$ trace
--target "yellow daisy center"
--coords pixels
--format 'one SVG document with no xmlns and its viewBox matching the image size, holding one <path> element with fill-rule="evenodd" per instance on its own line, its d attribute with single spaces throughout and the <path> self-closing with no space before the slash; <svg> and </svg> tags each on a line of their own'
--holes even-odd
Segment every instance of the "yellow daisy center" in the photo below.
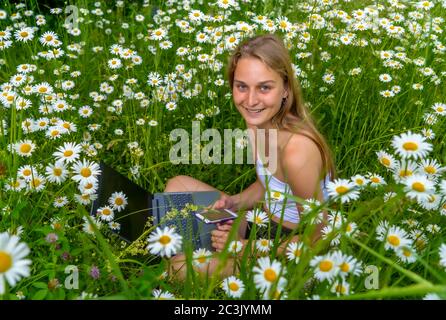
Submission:
<svg viewBox="0 0 446 320">
<path fill-rule="evenodd" d="M 10 254 L 4 251 L 0 251 L 0 274 L 7 272 L 11 267 L 12 265 L 12 258 Z"/>
<path fill-rule="evenodd" d="M 204 256 L 199 256 L 197 259 L 198 262 L 201 263 L 205 263 L 206 261 L 206 257 Z"/>
<path fill-rule="evenodd" d="M 435 167 L 431 166 L 426 166 L 424 169 L 426 173 L 431 174 L 435 174 L 436 172 L 436 171 Z"/>
<path fill-rule="evenodd" d="M 373 183 L 379 183 L 380 181 L 380 179 L 376 177 L 372 177 L 371 180 Z"/>
<path fill-rule="evenodd" d="M 276 280 L 277 276 L 276 272 L 273 269 L 269 268 L 264 271 L 264 275 L 265 279 L 269 282 L 274 282 Z"/>
<path fill-rule="evenodd" d="M 107 216 L 111 214 L 111 210 L 107 208 L 104 208 L 102 211 L 102 215 L 106 215 Z"/>
<path fill-rule="evenodd" d="M 401 178 L 402 177 L 407 177 L 412 175 L 413 173 L 412 171 L 407 169 L 408 170 L 403 170 L 405 169 L 401 170 L 399 174 Z"/>
<path fill-rule="evenodd" d="M 24 38 L 28 36 L 28 32 L 24 31 L 23 30 L 20 34 L 20 36 Z"/>
<path fill-rule="evenodd" d="M 239 285 L 237 283 L 233 282 L 231 282 L 228 287 L 230 287 L 228 288 L 232 291 L 238 291 L 239 289 Z"/>
<path fill-rule="evenodd" d="M 302 252 L 300 249 L 296 249 L 295 251 L 294 249 L 294 256 L 296 257 L 300 257 Z"/>
<path fill-rule="evenodd" d="M 80 173 L 82 176 L 87 178 L 91 176 L 91 170 L 88 168 L 82 168 L 80 171 Z"/>
<path fill-rule="evenodd" d="M 32 187 L 36 188 L 41 185 L 42 181 L 40 179 L 36 178 L 34 179 L 32 179 L 30 183 Z"/>
<path fill-rule="evenodd" d="M 159 241 L 162 245 L 166 245 L 170 243 L 171 242 L 171 238 L 167 235 L 164 235 L 160 237 Z"/>
<path fill-rule="evenodd" d="M 364 183 L 364 181 L 363 180 L 358 178 L 358 179 L 355 180 L 357 185 L 363 185 Z"/>
<path fill-rule="evenodd" d="M 264 239 L 262 241 L 261 239 L 261 244 L 263 247 L 267 247 L 268 245 L 268 240 Z"/>
<path fill-rule="evenodd" d="M 54 168 L 53 170 L 54 176 L 61 176 L 62 172 L 62 169 L 58 168 Z"/>
<path fill-rule="evenodd" d="M 69 156 L 73 155 L 74 152 L 71 150 L 67 150 L 62 154 L 66 157 L 71 157 Z"/>
<path fill-rule="evenodd" d="M 412 184 L 412 189 L 414 189 L 416 191 L 420 192 L 424 192 L 425 190 L 424 184 L 420 182 L 416 182 Z"/>
<path fill-rule="evenodd" d="M 14 96 L 10 96 L 12 95 L 8 96 L 7 97 L 7 101 L 8 101 L 10 102 L 14 100 Z"/>
<path fill-rule="evenodd" d="M 56 221 L 53 225 L 53 228 L 56 230 L 60 230 L 62 227 L 61 223 L 57 222 Z"/>
<path fill-rule="evenodd" d="M 348 263 L 343 262 L 340 266 L 341 271 L 344 272 L 348 272 L 350 269 L 350 267 Z"/>
<path fill-rule="evenodd" d="M 31 145 L 29 144 L 22 144 L 20 147 L 20 151 L 23 153 L 29 153 L 31 150 Z"/>
<path fill-rule="evenodd" d="M 391 163 L 389 159 L 387 158 L 382 158 L 381 161 L 382 164 L 387 167 L 390 166 Z"/>
<path fill-rule="evenodd" d="M 394 246 L 398 246 L 400 244 L 400 240 L 397 236 L 393 235 L 389 235 L 387 239 L 390 244 Z"/>
<path fill-rule="evenodd" d="M 274 198 L 280 198 L 280 192 L 274 192 L 273 195 Z"/>
<path fill-rule="evenodd" d="M 122 198 L 116 198 L 115 200 L 115 204 L 119 206 L 120 204 L 121 206 L 124 202 Z"/>
<path fill-rule="evenodd" d="M 414 142 L 406 142 L 403 144 L 403 148 L 408 151 L 416 151 L 418 148 L 418 144 L 417 144 Z"/>
<path fill-rule="evenodd" d="M 32 175 L 30 174 L 32 173 L 30 169 L 26 169 L 23 171 L 23 175 L 26 176 Z"/>
<path fill-rule="evenodd" d="M 49 35 L 48 36 L 47 35 L 45 39 L 46 41 L 50 41 L 54 38 L 50 35 Z"/>
<path fill-rule="evenodd" d="M 331 270 L 333 266 L 333 263 L 331 261 L 327 260 L 323 260 L 319 265 L 319 269 L 324 272 L 327 272 Z"/>
<path fill-rule="evenodd" d="M 403 250 L 403 255 L 407 257 L 410 257 L 412 255 L 411 251 L 405 248 Z"/>
<path fill-rule="evenodd" d="M 43 93 L 47 92 L 47 88 L 45 87 L 41 87 L 37 90 L 41 93 Z"/>
<path fill-rule="evenodd" d="M 336 192 L 339 194 L 343 194 L 347 192 L 349 189 L 347 187 L 343 186 L 340 186 L 336 188 Z"/>
<path fill-rule="evenodd" d="M 51 132 L 51 136 L 56 137 L 54 136 L 58 136 L 60 132 L 58 130 L 54 130 Z"/>
<path fill-rule="evenodd" d="M 336 286 L 336 292 L 343 294 L 347 293 L 346 292 L 346 287 L 340 284 Z"/>
</svg>

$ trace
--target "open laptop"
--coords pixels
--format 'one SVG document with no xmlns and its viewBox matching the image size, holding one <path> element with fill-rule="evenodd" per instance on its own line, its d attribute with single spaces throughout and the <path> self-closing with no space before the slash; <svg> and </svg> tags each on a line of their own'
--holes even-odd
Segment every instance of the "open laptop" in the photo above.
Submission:
<svg viewBox="0 0 446 320">
<path fill-rule="evenodd" d="M 133 182 L 106 164 L 102 162 L 100 164 L 101 174 L 98 178 L 98 182 L 97 199 L 92 203 L 90 215 L 95 216 L 98 208 L 109 205 L 108 200 L 113 193 L 121 191 L 126 195 L 128 203 L 124 210 L 120 212 L 114 211 L 115 216 L 114 221 L 120 223 L 121 227 L 118 233 L 122 239 L 128 242 L 133 242 L 143 233 L 146 222 L 149 217 L 153 217 L 153 224 L 160 227 L 169 226 L 175 226 L 178 233 L 183 236 L 183 245 L 187 241 L 192 241 L 193 249 L 204 248 L 211 250 L 211 237 L 210 232 L 216 227 L 211 224 L 206 224 L 196 218 L 193 212 L 186 218 L 179 216 L 169 220 L 166 214 L 174 208 L 180 210 L 184 208 L 187 203 L 194 204 L 200 206 L 208 206 L 215 202 L 220 196 L 219 191 L 194 192 L 150 193 Z"/>
</svg>

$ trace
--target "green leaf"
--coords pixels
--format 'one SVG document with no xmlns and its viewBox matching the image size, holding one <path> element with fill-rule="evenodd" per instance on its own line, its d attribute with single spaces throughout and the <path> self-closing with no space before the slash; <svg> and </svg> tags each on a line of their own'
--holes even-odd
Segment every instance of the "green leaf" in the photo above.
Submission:
<svg viewBox="0 0 446 320">
<path fill-rule="evenodd" d="M 38 291 L 33 295 L 32 300 L 42 300 L 46 297 L 48 293 L 48 289 L 43 289 Z"/>
<path fill-rule="evenodd" d="M 32 285 L 37 288 L 44 289 L 48 289 L 48 284 L 43 282 L 34 282 Z"/>
</svg>

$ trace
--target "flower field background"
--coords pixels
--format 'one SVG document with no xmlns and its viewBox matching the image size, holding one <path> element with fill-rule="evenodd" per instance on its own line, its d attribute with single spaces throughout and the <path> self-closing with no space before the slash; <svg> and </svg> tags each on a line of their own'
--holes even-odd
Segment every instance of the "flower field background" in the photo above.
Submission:
<svg viewBox="0 0 446 320">
<path fill-rule="evenodd" d="M 23 3 L 1 2 L 0 13 L 0 297 L 4 299 L 172 298 L 191 299 L 320 299 L 446 299 L 446 189 L 445 170 L 446 60 L 445 17 L 446 1 L 373 1 L 317 0 L 289 1 L 220 0 L 216 1 L 73 1 L 64 6 L 36 1 Z M 127 245 L 116 234 L 121 226 L 112 217 L 125 206 L 126 196 L 117 189 L 109 206 L 92 218 L 88 218 L 89 206 L 95 198 L 99 162 L 106 162 L 150 192 L 162 192 L 169 177 L 187 173 L 232 195 L 241 191 L 256 179 L 253 165 L 198 164 L 178 165 L 169 162 L 170 132 L 180 127 L 191 133 L 192 121 L 200 121 L 200 128 L 244 128 L 244 121 L 234 107 L 224 70 L 229 54 L 242 39 L 261 33 L 275 33 L 283 38 L 290 51 L 296 76 L 302 85 L 304 97 L 333 151 L 338 177 L 328 185 L 330 200 L 322 205 L 308 200 L 298 232 L 302 235 L 300 243 L 290 243 L 285 255 L 275 255 L 278 239 L 271 242 L 251 239 L 254 253 L 264 257 L 251 260 L 248 253 L 235 259 L 241 271 L 228 278 L 203 277 L 192 271 L 183 283 L 168 275 L 169 256 L 180 249 L 181 236 L 148 224 L 144 238 Z M 323 208 L 330 214 L 321 243 L 311 248 L 308 237 Z M 189 266 L 206 264 L 211 253 L 204 250 L 194 252 L 186 250 Z M 221 256 L 223 264 L 235 249 L 232 242 Z M 260 222 L 261 212 L 250 212 L 252 219 Z M 173 247 L 162 246 L 166 235 Z"/>
</svg>

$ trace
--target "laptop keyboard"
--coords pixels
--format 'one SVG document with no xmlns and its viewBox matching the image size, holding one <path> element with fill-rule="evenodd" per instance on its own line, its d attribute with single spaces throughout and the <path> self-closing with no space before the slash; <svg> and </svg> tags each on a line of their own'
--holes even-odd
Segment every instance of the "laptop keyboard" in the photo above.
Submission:
<svg viewBox="0 0 446 320">
<path fill-rule="evenodd" d="M 178 231 L 180 235 L 182 235 L 184 239 L 191 239 L 196 233 L 198 229 L 197 222 L 192 211 L 188 216 L 189 217 L 178 216 L 173 219 L 166 221 L 164 225 L 169 226 L 175 227 Z M 174 194 L 164 195 L 165 205 L 166 205 L 165 209 L 168 212 L 175 208 L 180 211 L 188 204 L 193 204 L 192 194 L 184 193 Z M 194 237 L 195 246 L 200 245 L 200 237 Z"/>
</svg>

